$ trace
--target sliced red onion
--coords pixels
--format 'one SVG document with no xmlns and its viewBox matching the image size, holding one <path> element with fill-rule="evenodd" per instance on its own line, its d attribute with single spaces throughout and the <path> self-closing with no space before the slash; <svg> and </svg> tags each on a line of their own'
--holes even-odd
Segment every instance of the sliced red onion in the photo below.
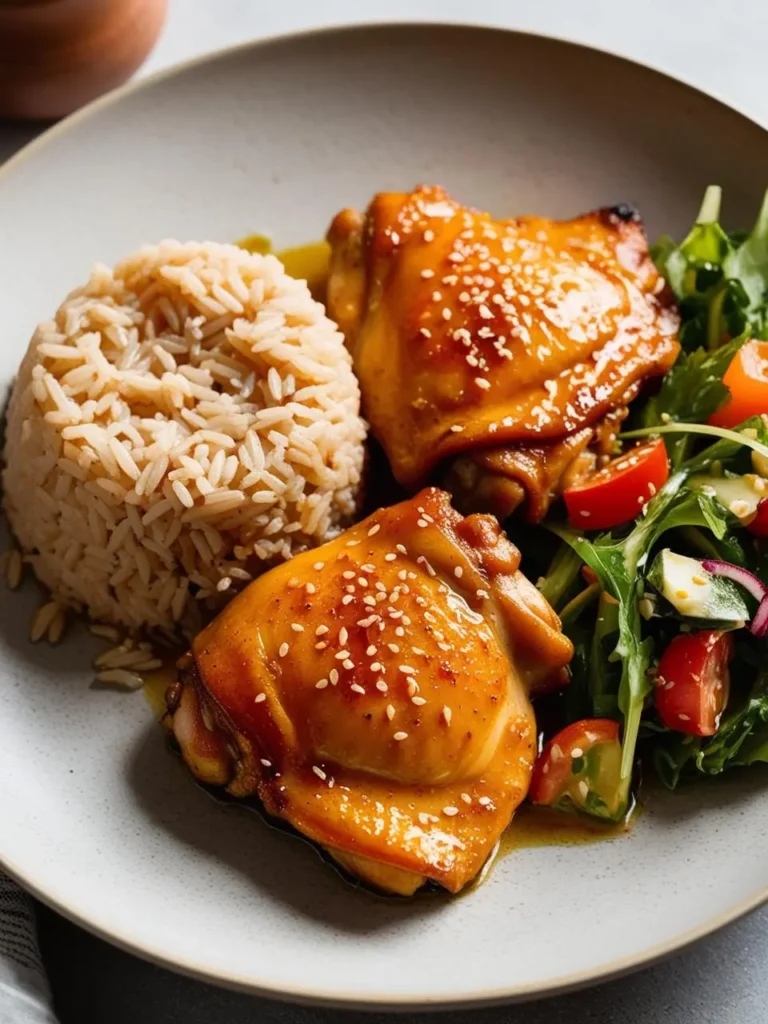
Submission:
<svg viewBox="0 0 768 1024">
<path fill-rule="evenodd" d="M 757 610 L 749 627 L 751 632 L 758 637 L 764 636 L 768 630 L 768 596 L 765 596 L 761 602 Z"/>
<path fill-rule="evenodd" d="M 729 578 L 746 589 L 755 599 L 762 603 L 768 594 L 768 589 L 757 576 L 745 569 L 734 564 L 723 561 L 710 559 L 702 561 L 703 568 L 709 573 Z"/>
</svg>

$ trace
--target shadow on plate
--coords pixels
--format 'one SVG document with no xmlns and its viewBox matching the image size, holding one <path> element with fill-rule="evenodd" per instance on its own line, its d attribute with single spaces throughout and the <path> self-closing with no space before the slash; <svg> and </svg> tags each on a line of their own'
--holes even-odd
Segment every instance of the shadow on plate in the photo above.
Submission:
<svg viewBox="0 0 768 1024">
<path fill-rule="evenodd" d="M 380 896 L 352 881 L 339 868 L 332 866 L 314 845 L 291 830 L 266 821 L 256 808 L 235 800 L 224 802 L 193 781 L 182 761 L 163 740 L 159 727 L 146 730 L 139 736 L 127 766 L 128 780 L 141 809 L 153 826 L 170 834 L 178 843 L 246 878 L 255 890 L 254 899 L 266 898 L 290 907 L 294 912 L 349 933 L 363 935 L 401 923 L 408 918 L 425 919 L 448 909 L 452 898 L 443 893 L 427 892 L 410 899 Z"/>
</svg>

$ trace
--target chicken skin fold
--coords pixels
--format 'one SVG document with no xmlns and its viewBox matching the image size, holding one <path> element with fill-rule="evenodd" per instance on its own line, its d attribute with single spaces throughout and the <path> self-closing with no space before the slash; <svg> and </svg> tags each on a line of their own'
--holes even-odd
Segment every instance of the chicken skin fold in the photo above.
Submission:
<svg viewBox="0 0 768 1024">
<path fill-rule="evenodd" d="M 620 421 L 623 409 L 646 379 L 665 373 L 678 356 L 678 316 L 671 293 L 650 258 L 645 232 L 635 211 L 625 206 L 599 210 L 565 222 L 530 216 L 502 221 L 453 201 L 441 187 L 423 186 L 410 193 L 383 193 L 375 196 L 365 215 L 345 209 L 332 222 L 328 237 L 332 249 L 327 308 L 345 334 L 361 386 L 365 414 L 386 453 L 396 479 L 410 490 L 420 486 L 437 466 L 462 456 L 450 488 L 503 515 L 525 500 L 529 519 L 540 520 L 565 481 L 584 478 L 613 442 L 600 425 Z"/>
<path fill-rule="evenodd" d="M 519 569 L 520 555 L 490 515 L 460 516 L 445 492 L 429 487 L 410 500 L 377 512 L 318 549 L 303 553 L 252 582 L 197 636 L 168 695 L 170 725 L 189 768 L 201 781 L 225 787 L 235 797 L 259 796 L 269 814 L 282 818 L 367 882 L 391 893 L 410 894 L 429 879 L 456 893 L 478 874 L 526 793 L 536 752 L 536 729 L 529 693 L 560 682 L 573 651 L 552 608 Z"/>
</svg>

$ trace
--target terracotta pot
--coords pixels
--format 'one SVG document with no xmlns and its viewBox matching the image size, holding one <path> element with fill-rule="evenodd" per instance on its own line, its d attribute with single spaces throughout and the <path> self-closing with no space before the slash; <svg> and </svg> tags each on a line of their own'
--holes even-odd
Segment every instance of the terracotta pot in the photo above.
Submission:
<svg viewBox="0 0 768 1024">
<path fill-rule="evenodd" d="M 140 66 L 156 41 L 166 14 L 168 0 L 0 0 L 0 117 L 21 118 L 57 118 L 122 83 Z"/>
</svg>

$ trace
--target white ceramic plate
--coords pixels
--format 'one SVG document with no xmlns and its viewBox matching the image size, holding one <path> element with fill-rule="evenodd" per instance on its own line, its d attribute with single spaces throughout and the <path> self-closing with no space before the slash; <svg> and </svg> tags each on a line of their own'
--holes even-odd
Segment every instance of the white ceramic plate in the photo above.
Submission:
<svg viewBox="0 0 768 1024">
<path fill-rule="evenodd" d="M 650 961 L 753 907 L 768 895 L 768 793 L 759 770 L 655 802 L 629 838 L 589 846 L 529 849 L 504 858 L 482 888 L 464 897 L 385 902 L 346 886 L 301 842 L 268 829 L 251 813 L 219 806 L 193 784 L 181 763 L 169 754 L 143 698 L 89 688 L 90 639 L 79 632 L 57 650 L 25 643 L 26 623 L 40 596 L 30 583 L 19 597 L 2 596 L 0 622 L 0 862 L 37 895 L 88 928 L 141 955 L 214 981 L 290 998 L 340 1003 L 407 1005 L 478 1003 L 559 990 Z M 666 77 L 594 51 L 529 36 L 473 29 L 410 26 L 336 31 L 249 46 L 188 66 L 105 100 L 50 132 L 0 173 L 0 382 L 9 384 L 36 320 L 46 317 L 95 260 L 111 261 L 143 242 L 165 237 L 231 239 L 259 230 L 285 245 L 320 238 L 333 212 L 379 191 L 439 180 L 462 199 L 497 211 L 568 215 L 626 199 L 640 204 L 651 233 L 684 231 L 708 182 L 721 183 L 732 223 L 748 223 L 767 179 L 768 134 L 733 111 Z"/>
</svg>

